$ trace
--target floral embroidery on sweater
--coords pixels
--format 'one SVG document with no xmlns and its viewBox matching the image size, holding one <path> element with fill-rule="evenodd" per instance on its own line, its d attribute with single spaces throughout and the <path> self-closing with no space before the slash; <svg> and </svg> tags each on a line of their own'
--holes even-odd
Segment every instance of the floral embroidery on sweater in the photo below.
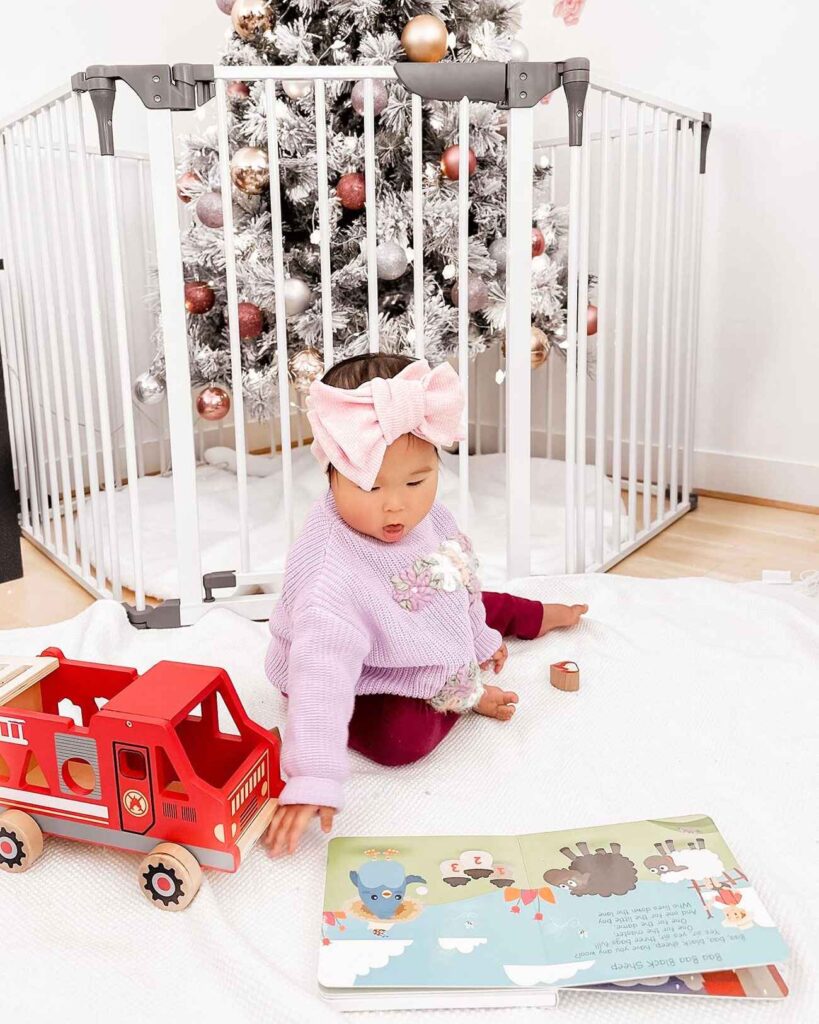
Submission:
<svg viewBox="0 0 819 1024">
<path fill-rule="evenodd" d="M 480 597 L 481 589 L 477 574 L 478 562 L 469 539 L 462 534 L 444 540 L 436 551 L 416 559 L 411 566 L 391 578 L 393 597 L 406 611 L 421 611 L 430 604 L 438 590 L 451 593 L 463 587 L 469 592 L 471 604 Z"/>
<path fill-rule="evenodd" d="M 481 679 L 481 671 L 477 662 L 473 661 L 459 669 L 448 678 L 444 686 L 429 702 L 436 711 L 462 713 L 474 708 L 485 690 Z"/>
</svg>

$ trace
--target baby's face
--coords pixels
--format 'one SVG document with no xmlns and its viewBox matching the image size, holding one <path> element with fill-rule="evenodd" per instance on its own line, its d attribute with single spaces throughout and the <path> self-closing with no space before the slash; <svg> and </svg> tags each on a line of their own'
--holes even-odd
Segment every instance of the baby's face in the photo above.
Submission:
<svg viewBox="0 0 819 1024">
<path fill-rule="evenodd" d="M 381 467 L 372 490 L 367 492 L 338 472 L 332 474 L 331 486 L 339 514 L 349 526 L 359 532 L 384 542 L 392 543 L 407 535 L 428 513 L 436 498 L 438 479 L 438 462 L 436 449 L 432 444 L 407 433 L 387 447 Z"/>
</svg>

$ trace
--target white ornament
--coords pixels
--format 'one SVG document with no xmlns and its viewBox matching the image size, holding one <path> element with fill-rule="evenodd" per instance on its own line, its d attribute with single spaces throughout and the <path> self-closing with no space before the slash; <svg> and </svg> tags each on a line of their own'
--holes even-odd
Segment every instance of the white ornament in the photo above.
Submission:
<svg viewBox="0 0 819 1024">
<path fill-rule="evenodd" d="M 450 280 L 455 276 L 456 270 L 454 265 L 449 264 L 445 265 L 442 271 L 442 275 L 445 280 Z"/>
<path fill-rule="evenodd" d="M 414 250 L 408 246 L 404 249 L 407 260 L 411 262 L 414 258 Z"/>
<path fill-rule="evenodd" d="M 317 229 L 312 232 L 310 236 L 310 240 L 312 244 L 319 244 L 321 239 L 321 235 L 320 230 Z"/>
<path fill-rule="evenodd" d="M 288 97 L 295 100 L 306 98 L 312 91 L 312 83 L 306 80 L 285 80 L 282 84 L 283 90 Z"/>
<path fill-rule="evenodd" d="M 503 384 L 506 376 L 505 371 L 499 368 L 495 375 L 495 380 L 496 384 L 501 385 Z"/>
<path fill-rule="evenodd" d="M 529 53 L 528 49 L 524 43 L 518 40 L 514 40 L 511 45 L 509 55 L 509 61 L 524 62 L 529 60 Z"/>
<path fill-rule="evenodd" d="M 454 33 L 450 32 L 447 36 L 447 47 L 454 51 L 457 43 L 457 38 Z"/>
<path fill-rule="evenodd" d="M 400 278 L 405 272 L 407 268 L 407 259 L 403 247 L 395 241 L 388 240 L 377 245 L 376 254 L 377 274 L 380 279 L 390 281 Z"/>
</svg>

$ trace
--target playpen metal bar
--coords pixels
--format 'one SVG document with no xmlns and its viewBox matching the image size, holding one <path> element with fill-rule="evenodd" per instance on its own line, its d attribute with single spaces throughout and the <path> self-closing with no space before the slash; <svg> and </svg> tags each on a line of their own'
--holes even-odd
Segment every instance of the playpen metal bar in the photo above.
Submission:
<svg viewBox="0 0 819 1024">
<path fill-rule="evenodd" d="M 140 167 L 138 180 L 143 212 L 152 198 L 167 396 L 155 445 L 163 472 L 170 443 L 180 596 L 160 614 L 146 610 L 138 481 L 152 465 L 130 402 L 135 353 L 129 333 L 133 302 L 125 286 L 124 217 L 118 162 L 104 124 L 99 157 L 92 155 L 84 140 L 81 91 L 56 93 L 0 125 L 0 232 L 10 257 L 2 281 L 2 350 L 23 531 L 95 594 L 121 597 L 121 525 L 132 557 L 137 622 L 191 623 L 211 606 L 214 590 L 241 588 L 219 602 L 253 617 L 268 614 L 273 597 L 241 594 L 242 584 L 280 583 L 281 572 L 257 572 L 249 525 L 248 444 L 241 387 L 233 392 L 239 556 L 237 569 L 203 576 L 198 524 L 197 467 L 175 181 L 172 109 L 192 109 L 215 93 L 223 206 L 230 360 L 234 380 L 241 379 L 237 268 L 233 229 L 226 88 L 229 81 L 263 82 L 268 132 L 283 504 L 289 541 L 294 528 L 292 443 L 285 306 L 277 82 L 308 79 L 314 88 L 322 346 L 326 368 L 333 360 L 326 82 L 336 80 L 363 83 L 368 347 L 379 348 L 374 81 L 412 78 L 414 67 L 217 67 L 180 65 L 168 68 L 89 69 L 96 89 L 114 91 L 112 74 L 126 80 L 150 108 L 157 95 L 163 102 L 147 115 L 151 180 L 150 197 Z M 710 117 L 594 78 L 589 98 L 600 104 L 600 131 L 592 131 L 591 110 L 568 77 L 563 83 L 573 116 L 569 136 L 538 146 L 551 167 L 550 200 L 568 205 L 564 422 L 565 504 L 565 570 L 571 572 L 606 569 L 690 509 L 704 154 Z M 542 384 L 530 366 L 533 109 L 518 104 L 527 76 L 564 65 L 506 65 L 507 179 L 506 356 L 498 353 L 497 450 L 505 452 L 507 573 L 519 577 L 532 571 L 532 398 L 545 407 L 545 454 L 559 453 L 559 365 L 552 355 Z M 463 431 L 473 428 L 474 452 L 484 451 L 480 365 L 469 362 L 469 98 L 486 101 L 486 83 L 504 66 L 472 65 L 455 71 L 471 82 L 434 93 L 411 87 L 412 349 L 424 355 L 423 97 L 458 100 L 459 181 L 456 275 L 460 293 L 456 362 L 467 397 Z M 460 522 L 468 530 L 470 443 L 465 439 L 458 454 Z M 590 271 L 596 274 L 599 329 L 592 363 L 586 314 Z M 47 246 L 44 223 L 51 222 L 77 258 L 65 260 L 62 245 Z M 129 523 L 118 524 L 115 490 L 127 483 Z M 587 461 L 593 462 L 591 505 L 587 493 Z M 569 173 L 564 183 L 556 168 L 566 154 Z M 431 75 L 440 88 L 451 64 Z M 100 196 L 90 187 L 92 166 L 100 184 Z M 147 247 L 147 218 L 141 218 L 141 236 Z M 594 164 L 600 183 L 591 189 Z M 295 429 L 302 443 L 301 415 Z"/>
</svg>

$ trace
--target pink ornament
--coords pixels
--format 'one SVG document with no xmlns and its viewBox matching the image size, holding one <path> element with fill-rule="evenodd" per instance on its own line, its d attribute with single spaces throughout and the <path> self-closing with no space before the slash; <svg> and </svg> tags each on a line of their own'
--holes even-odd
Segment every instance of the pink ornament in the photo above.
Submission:
<svg viewBox="0 0 819 1024">
<path fill-rule="evenodd" d="M 532 230 L 532 257 L 536 257 L 542 255 L 545 251 L 546 245 L 545 238 L 542 231 L 535 226 Z"/>
<path fill-rule="evenodd" d="M 246 82 L 238 81 L 233 81 L 228 84 L 226 91 L 228 98 L 238 102 L 242 102 L 250 96 L 250 89 Z"/>
<path fill-rule="evenodd" d="M 201 418 L 208 421 L 217 421 L 223 419 L 228 413 L 230 409 L 230 396 L 226 390 L 217 386 L 209 385 L 196 397 L 196 411 Z"/>
<path fill-rule="evenodd" d="M 556 0 L 553 9 L 553 16 L 557 18 L 561 18 L 566 26 L 572 26 L 578 24 L 582 12 L 585 4 L 585 0 Z"/>
<path fill-rule="evenodd" d="M 589 304 L 587 310 L 587 336 L 592 336 L 597 333 L 598 327 L 598 309 L 594 304 Z"/>
<path fill-rule="evenodd" d="M 458 180 L 460 171 L 460 147 L 457 145 L 453 145 L 444 150 L 441 157 L 440 164 L 442 173 L 451 180 Z M 468 155 L 468 175 L 470 176 L 475 173 L 477 166 L 477 157 L 470 147 Z"/>
</svg>

